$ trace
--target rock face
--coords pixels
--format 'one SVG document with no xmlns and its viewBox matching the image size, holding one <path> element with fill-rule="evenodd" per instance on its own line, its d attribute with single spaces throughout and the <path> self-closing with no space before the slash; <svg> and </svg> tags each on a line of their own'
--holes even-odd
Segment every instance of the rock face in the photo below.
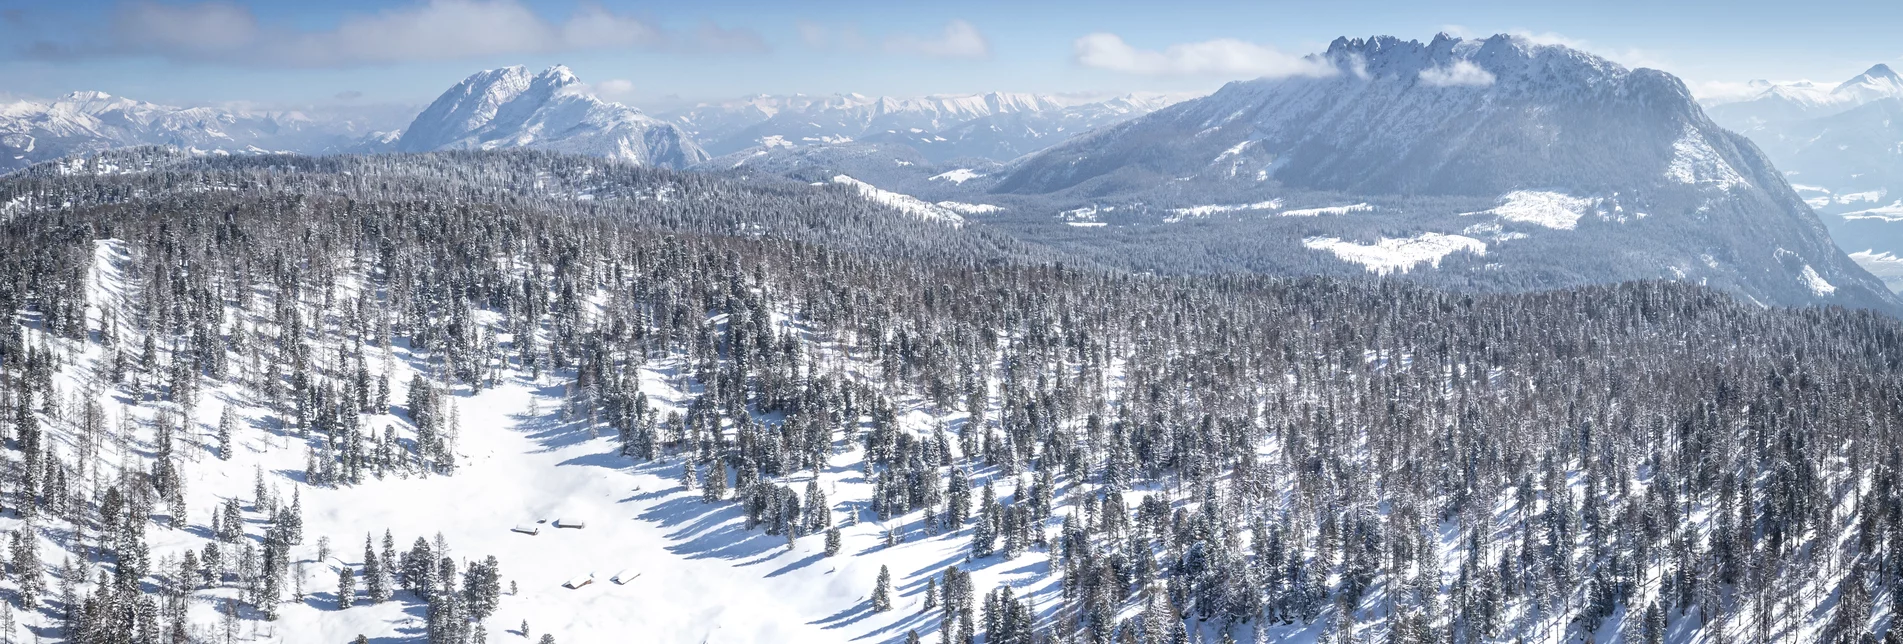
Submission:
<svg viewBox="0 0 1903 644">
<path fill-rule="evenodd" d="M 1787 304 L 1836 303 L 1894 309 L 1897 302 L 1880 283 L 1837 251 L 1819 220 L 1754 144 L 1712 122 L 1679 79 L 1654 69 L 1631 70 L 1584 52 L 1502 36 L 1470 41 L 1441 35 L 1426 43 L 1384 37 L 1336 40 L 1318 59 L 1332 75 L 1233 82 L 1210 96 L 1178 104 L 1049 149 L 1021 162 L 991 188 L 1001 194 L 1157 201 L 1180 197 L 1186 185 L 1231 196 L 1229 203 L 1266 205 L 1281 197 L 1313 201 L 1323 194 L 1339 204 L 1372 203 L 1371 210 L 1286 228 L 1306 241 L 1288 252 L 1317 252 L 1351 242 L 1370 248 L 1415 234 L 1460 234 L 1483 244 L 1484 258 L 1449 269 L 1476 273 L 1468 278 L 1510 289 L 1637 279 L 1677 279 L 1712 283 L 1761 302 Z"/>
<path fill-rule="evenodd" d="M 476 73 L 451 88 L 415 118 L 394 145 L 396 151 L 411 152 L 458 149 L 526 148 L 616 158 L 640 164 L 680 168 L 707 160 L 707 156 L 680 127 L 650 117 L 633 108 L 604 101 L 586 92 L 585 87 L 566 67 L 556 66 L 535 75 L 518 65 Z"/>
</svg>

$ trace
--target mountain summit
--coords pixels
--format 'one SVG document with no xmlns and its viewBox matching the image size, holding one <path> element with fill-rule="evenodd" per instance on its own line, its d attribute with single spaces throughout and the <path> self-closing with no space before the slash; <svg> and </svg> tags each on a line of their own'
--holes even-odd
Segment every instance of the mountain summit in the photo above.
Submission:
<svg viewBox="0 0 1903 644">
<path fill-rule="evenodd" d="M 1885 64 L 1876 64 L 1865 72 L 1845 82 L 1832 90 L 1832 94 L 1839 97 L 1842 101 L 1854 104 L 1860 104 L 1879 99 L 1903 97 L 1903 78 Z"/>
<path fill-rule="evenodd" d="M 652 118 L 631 107 L 601 100 L 586 91 L 585 85 L 566 67 L 556 66 L 534 75 L 519 65 L 475 73 L 445 92 L 418 116 L 395 143 L 397 151 L 414 152 L 450 149 L 530 148 L 616 158 L 646 165 L 685 167 L 705 160 L 708 156 L 678 127 Z"/>
</svg>

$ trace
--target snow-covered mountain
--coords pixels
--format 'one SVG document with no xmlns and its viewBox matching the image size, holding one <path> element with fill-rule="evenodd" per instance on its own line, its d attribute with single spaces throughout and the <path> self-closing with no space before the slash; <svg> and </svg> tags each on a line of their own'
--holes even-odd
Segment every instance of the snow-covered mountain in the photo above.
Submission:
<svg viewBox="0 0 1903 644">
<path fill-rule="evenodd" d="M 233 153 L 291 151 L 313 153 L 337 151 L 379 138 L 380 132 L 401 123 L 390 107 L 328 112 L 202 107 L 179 107 L 155 104 L 93 91 L 74 92 L 52 100 L 22 100 L 0 103 L 0 173 L 40 162 L 105 149 L 149 145 L 165 145 L 208 152 Z"/>
<path fill-rule="evenodd" d="M 1750 131 L 1759 126 L 1825 116 L 1844 112 L 1874 101 L 1903 98 L 1903 79 L 1886 64 L 1877 64 L 1861 74 L 1834 86 L 1828 86 L 1810 81 L 1773 82 L 1761 80 L 1752 82 L 1752 86 L 1762 90 L 1741 97 L 1707 101 L 1706 108 L 1713 120 L 1738 131 Z"/>
<path fill-rule="evenodd" d="M 756 96 L 728 102 L 704 104 L 670 113 L 666 117 L 691 133 L 709 152 L 717 156 L 757 147 L 769 149 L 838 144 L 864 140 L 908 145 L 935 162 L 964 156 L 1006 160 L 1053 145 L 1077 134 L 1139 116 L 1190 97 L 1182 94 L 1140 93 L 1105 98 L 1005 93 L 966 95 L 936 95 L 910 98 L 872 97 L 856 94 L 825 96 Z"/>
<path fill-rule="evenodd" d="M 615 158 L 646 165 L 683 167 L 704 161 L 708 155 L 684 132 L 674 125 L 650 117 L 633 108 L 601 100 L 590 93 L 567 67 L 556 66 L 535 75 L 519 65 L 475 73 L 447 91 L 420 114 L 394 143 L 396 151 L 415 152 L 455 149 L 528 148 Z"/>
<path fill-rule="evenodd" d="M 301 154 L 411 152 L 457 149 L 530 148 L 613 158 L 644 164 L 684 168 L 708 157 L 680 128 L 647 116 L 636 109 L 596 98 L 567 67 L 554 67 L 537 74 L 516 66 L 478 72 L 451 88 L 419 115 L 396 107 L 310 111 L 165 106 L 96 92 L 75 92 L 51 101 L 23 100 L 0 104 L 0 173 L 76 154 L 126 147 L 160 145 L 212 153 L 292 152 Z"/>
<path fill-rule="evenodd" d="M 1903 290 L 1903 221 L 1903 80 L 1889 67 L 1881 64 L 1826 91 L 1813 82 L 1802 85 L 1808 92 L 1788 89 L 1796 84 L 1773 85 L 1752 100 L 1709 107 L 1713 119 L 1750 137 L 1772 160 L 1827 225 L 1841 248 L 1866 268 L 1881 277 L 1892 290 Z"/>
<path fill-rule="evenodd" d="M 1711 283 L 1764 302 L 1788 304 L 1827 302 L 1894 308 L 1897 300 L 1833 246 L 1822 224 L 1753 144 L 1709 120 L 1680 79 L 1653 69 L 1628 69 L 1588 53 L 1507 36 L 1466 40 L 1441 35 L 1427 43 L 1384 37 L 1336 40 L 1318 59 L 1338 71 L 1327 77 L 1233 82 L 1211 96 L 1182 103 L 1066 143 L 1027 159 L 993 185 L 993 192 L 1066 198 L 1091 208 L 1121 198 L 1125 213 L 1149 212 L 1166 221 L 1186 213 L 1231 212 L 1233 217 L 1284 219 L 1288 225 L 1252 224 L 1250 243 L 1292 255 L 1320 253 L 1374 270 L 1388 263 L 1363 261 L 1423 245 L 1471 259 L 1440 268 L 1502 289 L 1659 278 Z M 1222 210 L 1223 204 L 1271 204 L 1280 199 L 1293 211 L 1340 213 L 1322 217 L 1283 217 L 1258 209 Z M 1363 210 L 1313 210 L 1365 204 Z M 1189 201 L 1220 194 L 1224 201 Z"/>
</svg>

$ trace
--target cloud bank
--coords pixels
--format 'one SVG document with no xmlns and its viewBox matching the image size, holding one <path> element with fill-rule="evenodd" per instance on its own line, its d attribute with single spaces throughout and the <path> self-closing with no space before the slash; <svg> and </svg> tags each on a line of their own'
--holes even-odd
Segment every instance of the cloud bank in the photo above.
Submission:
<svg viewBox="0 0 1903 644">
<path fill-rule="evenodd" d="M 247 6 L 214 0 L 179 5 L 139 0 L 117 6 L 103 31 L 73 42 L 38 42 L 29 51 L 47 57 L 149 56 L 179 61 L 289 67 L 345 67 L 423 61 L 455 60 L 494 55 L 625 49 L 629 50 L 755 53 L 767 50 L 763 39 L 747 29 L 725 29 L 708 22 L 694 33 L 671 33 L 633 15 L 618 13 L 594 4 L 583 4 L 562 20 L 549 20 L 516 0 L 427 0 L 370 13 L 347 14 L 332 28 L 308 31 L 263 23 Z"/>
<path fill-rule="evenodd" d="M 988 59 L 991 54 L 989 39 L 972 24 L 964 20 L 955 19 L 950 21 L 937 33 L 924 35 L 899 33 L 887 35 L 878 44 L 878 49 L 884 53 L 946 59 Z M 875 41 L 853 25 L 833 26 L 810 21 L 798 21 L 795 27 L 802 43 L 811 50 L 826 52 L 863 52 L 873 50 Z"/>
<path fill-rule="evenodd" d="M 1454 87 L 1458 86 L 1483 87 L 1492 85 L 1495 81 L 1494 75 L 1470 61 L 1462 60 L 1447 66 L 1427 69 L 1420 72 L 1419 77 L 1422 83 L 1435 87 Z"/>
<path fill-rule="evenodd" d="M 1128 74 L 1150 76 L 1243 76 L 1281 78 L 1299 76 L 1328 76 L 1339 72 L 1334 66 L 1318 58 L 1291 55 L 1265 46 L 1233 39 L 1220 39 L 1171 45 L 1161 51 L 1137 49 L 1113 33 L 1092 33 L 1073 42 L 1074 60 L 1081 66 Z"/>
</svg>

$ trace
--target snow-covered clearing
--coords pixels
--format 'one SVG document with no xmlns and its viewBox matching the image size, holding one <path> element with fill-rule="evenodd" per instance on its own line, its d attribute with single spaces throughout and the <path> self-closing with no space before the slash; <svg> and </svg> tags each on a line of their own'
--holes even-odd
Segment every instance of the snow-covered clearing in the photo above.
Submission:
<svg viewBox="0 0 1903 644">
<path fill-rule="evenodd" d="M 1368 203 L 1359 203 L 1346 205 L 1287 210 L 1280 213 L 1281 216 L 1292 217 L 1335 216 L 1364 212 L 1371 212 L 1376 209 Z"/>
<path fill-rule="evenodd" d="M 1057 587 L 1042 551 L 967 563 L 970 530 L 928 536 L 917 511 L 882 523 L 868 509 L 870 490 L 852 441 L 836 440 L 830 466 L 818 475 L 844 539 L 839 556 L 825 557 L 823 533 L 791 540 L 746 527 L 743 509 L 735 501 L 703 502 L 699 491 L 682 488 L 678 457 L 640 463 L 619 455 L 615 436 L 563 411 L 572 377 L 504 369 L 492 387 L 449 389 L 456 471 L 451 477 L 402 469 L 352 486 L 308 485 L 303 441 L 240 383 L 250 366 L 234 364 L 232 382 L 209 382 L 192 408 L 135 394 L 138 387 L 103 390 L 92 396 L 117 423 L 94 472 L 98 481 L 113 481 L 117 467 L 143 469 L 161 415 L 190 411 L 191 421 L 176 436 L 191 526 L 180 530 L 153 524 L 147 534 L 156 569 L 165 570 L 182 554 L 215 543 L 207 522 L 228 498 L 240 500 L 249 533 L 241 543 L 218 546 L 232 559 L 270 520 L 253 489 L 260 479 L 275 507 L 297 499 L 303 519 L 303 542 L 291 547 L 292 579 L 275 622 L 241 608 L 240 642 L 347 642 L 361 634 L 376 642 L 423 641 L 424 603 L 406 591 L 385 602 L 369 604 L 360 578 L 354 607 L 338 609 L 338 570 L 363 570 L 363 541 L 367 534 L 380 544 L 386 529 L 403 551 L 417 538 L 445 543 L 460 565 L 497 556 L 505 590 L 498 611 L 485 622 L 493 643 L 526 621 L 533 636 L 551 632 L 561 642 L 810 642 L 894 640 L 913 628 L 930 633 L 938 612 L 921 612 L 925 579 L 954 564 L 972 570 L 976 589 L 1010 585 L 1043 607 Z M 116 240 L 96 242 L 89 295 L 91 326 L 135 310 L 137 277 L 127 274 L 132 250 Z M 640 389 L 661 414 L 682 410 L 697 388 L 678 358 L 662 358 L 640 368 Z M 387 350 L 365 346 L 366 360 L 390 378 L 392 401 L 405 399 L 411 377 L 436 369 L 430 356 L 399 341 Z M 85 392 L 110 354 L 99 342 L 56 339 L 29 327 L 29 338 L 72 351 L 78 359 L 57 375 L 60 392 Z M 189 612 L 198 636 L 211 642 L 224 599 L 240 596 L 234 584 L 220 583 L 192 594 Z M 63 560 L 87 561 L 60 518 L 39 518 L 41 559 L 54 568 Z M 902 397 L 901 423 L 920 433 L 939 422 L 961 423 L 960 414 L 938 415 L 917 401 Z M 894 611 L 873 613 L 867 599 L 882 564 L 894 573 Z M 228 408 L 240 418 L 229 461 L 218 458 L 213 430 Z M 14 642 L 53 635 L 52 619 L 21 611 Z M 396 409 L 363 417 L 366 429 L 411 434 L 407 416 Z M 71 457 L 79 440 L 68 422 L 49 423 L 59 453 Z M 984 469 L 971 472 L 976 483 L 997 479 L 1001 496 L 1008 499 L 1015 480 Z M 849 356 L 833 354 L 820 342 L 821 361 L 860 374 Z M 0 516 L 0 530 L 26 528 L 23 518 Z M 896 527 L 903 541 L 888 548 L 885 534 Z M 812 476 L 802 473 L 783 482 L 798 487 Z M 570 589 L 568 581 L 592 576 L 593 582 Z M 586 527 L 556 528 L 558 519 Z"/>
<path fill-rule="evenodd" d="M 884 205 L 928 221 L 940 222 L 954 226 L 962 226 L 965 222 L 962 216 L 951 209 L 935 204 L 929 203 L 912 196 L 885 190 L 843 174 L 832 178 L 833 183 L 845 185 L 855 188 L 860 194 L 870 201 Z"/>
<path fill-rule="evenodd" d="M 1272 211 L 1281 208 L 1282 202 L 1279 198 L 1260 202 L 1244 204 L 1204 205 L 1172 209 L 1173 216 L 1164 220 L 1169 223 L 1174 223 L 1187 218 L 1193 218 L 1206 217 L 1214 214 L 1247 211 Z"/>
<path fill-rule="evenodd" d="M 1486 251 L 1486 243 L 1470 237 L 1429 232 L 1415 236 L 1402 238 L 1382 238 L 1373 244 L 1362 244 L 1331 237 L 1309 237 L 1302 244 L 1309 249 L 1328 251 L 1344 261 L 1360 264 L 1375 273 L 1407 272 L 1416 265 L 1426 262 L 1437 268 L 1441 259 L 1452 253 L 1463 251 L 1484 255 Z"/>
<path fill-rule="evenodd" d="M 1463 216 L 1494 215 L 1505 221 L 1531 224 L 1558 230 L 1570 230 L 1575 228 L 1579 219 L 1585 215 L 1598 203 L 1597 199 L 1576 197 L 1557 192 L 1524 190 L 1519 190 L 1502 195 L 1500 205 L 1490 210 L 1462 213 Z"/>
<path fill-rule="evenodd" d="M 952 201 L 940 201 L 934 205 L 966 215 L 978 215 L 1002 212 L 1004 208 L 996 205 L 988 204 L 975 204 Z"/>
<path fill-rule="evenodd" d="M 930 177 L 928 181 L 945 181 L 955 184 L 961 184 L 972 179 L 984 177 L 986 175 L 967 168 L 959 168 Z"/>
</svg>

